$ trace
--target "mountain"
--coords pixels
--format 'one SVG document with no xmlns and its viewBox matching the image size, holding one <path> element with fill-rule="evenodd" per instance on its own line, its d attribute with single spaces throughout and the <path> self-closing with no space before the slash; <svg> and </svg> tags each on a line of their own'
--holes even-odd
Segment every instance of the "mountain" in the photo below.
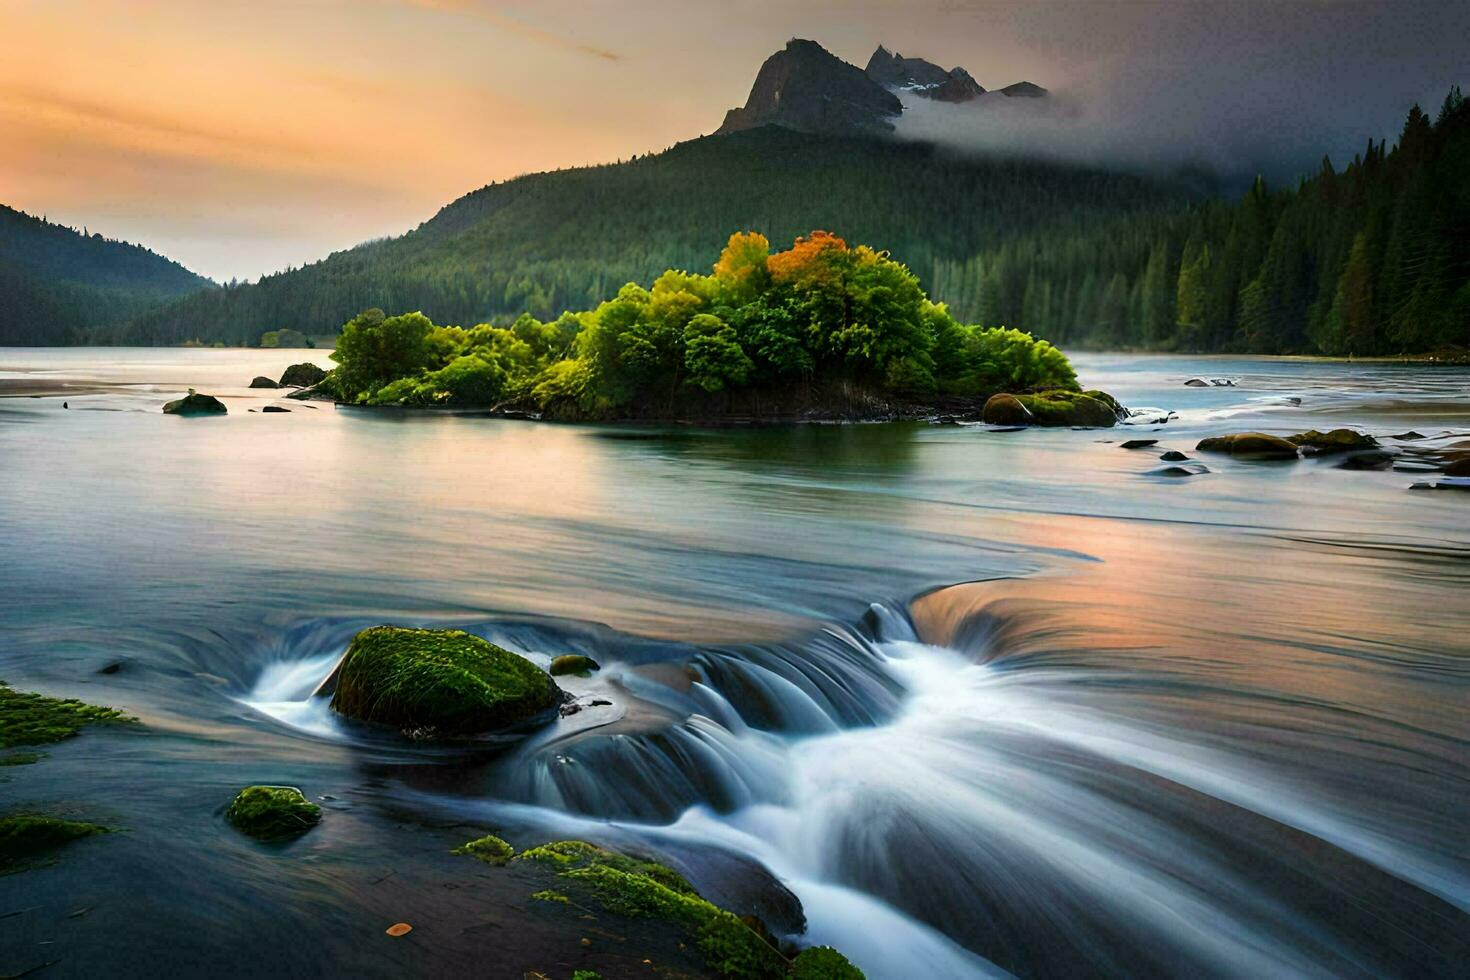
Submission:
<svg viewBox="0 0 1470 980">
<path fill-rule="evenodd" d="M 938 65 L 920 58 L 907 58 L 889 51 L 880 45 L 869 60 L 865 72 L 869 77 L 883 85 L 912 92 L 925 97 L 948 102 L 968 102 L 982 95 L 986 92 L 964 68 L 959 67 L 946 71 Z"/>
<path fill-rule="evenodd" d="M 1010 97 L 1040 98 L 1048 96 L 1048 90 L 1028 81 L 1021 81 L 1004 87 L 999 90 L 1001 94 Z"/>
<path fill-rule="evenodd" d="M 214 286 L 212 282 L 143 247 L 82 232 L 0 205 L 0 345 L 40 345 L 81 343 L 184 294 Z"/>
<path fill-rule="evenodd" d="M 745 106 L 729 110 L 717 134 L 727 134 L 770 124 L 805 132 L 847 135 L 892 132 L 892 119 L 903 111 L 899 99 L 865 73 L 833 55 L 814 41 L 793 38 L 782 50 L 772 55 L 761 65 Z"/>
<path fill-rule="evenodd" d="M 484 187 L 446 206 L 429 221 L 399 238 L 365 244 L 304 267 L 241 285 L 196 294 L 134 320 L 118 338 L 125 343 L 171 344 L 190 337 L 253 344 L 265 330 L 292 328 L 310 335 L 336 331 L 350 317 L 372 306 L 392 312 L 422 311 L 438 323 L 508 322 L 526 310 L 543 319 L 595 305 L 629 281 L 646 282 L 667 268 L 709 269 L 725 237 L 737 230 L 759 230 L 780 246 L 819 228 L 893 251 L 945 299 L 936 270 L 1039 229 L 1080 229 L 1106 217 L 1171 208 L 1199 197 L 1194 189 L 1172 182 L 1055 163 L 965 156 L 934 147 L 887 138 L 834 136 L 767 125 L 693 140 L 628 162 L 530 175 Z"/>
</svg>

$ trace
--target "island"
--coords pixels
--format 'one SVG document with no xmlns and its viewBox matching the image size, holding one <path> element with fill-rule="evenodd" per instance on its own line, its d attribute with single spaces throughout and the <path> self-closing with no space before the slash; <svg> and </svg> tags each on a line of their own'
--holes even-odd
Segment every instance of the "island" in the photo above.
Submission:
<svg viewBox="0 0 1470 980">
<path fill-rule="evenodd" d="M 354 405 L 473 409 L 559 421 L 881 420 L 942 417 L 1016 424 L 1110 426 L 1127 412 L 1104 392 L 1082 392 L 1068 359 L 1050 343 L 1019 330 L 963 324 L 926 295 L 916 275 L 887 253 L 817 230 L 774 254 L 766 237 L 753 231 L 732 234 L 709 276 L 669 269 L 647 287 L 631 282 L 592 310 L 566 313 L 547 323 L 525 313 L 508 326 L 441 326 L 419 311 L 391 316 L 372 308 L 346 323 L 333 356 L 338 366 L 306 394 Z"/>
</svg>

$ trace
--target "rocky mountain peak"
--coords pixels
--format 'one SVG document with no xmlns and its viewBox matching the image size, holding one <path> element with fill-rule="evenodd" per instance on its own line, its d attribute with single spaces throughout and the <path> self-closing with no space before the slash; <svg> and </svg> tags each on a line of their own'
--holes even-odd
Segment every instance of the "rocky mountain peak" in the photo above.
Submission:
<svg viewBox="0 0 1470 980">
<path fill-rule="evenodd" d="M 718 133 L 727 133 L 771 124 L 801 131 L 840 134 L 881 133 L 892 131 L 892 119 L 900 114 L 903 107 L 895 95 L 858 68 L 837 58 L 815 41 L 793 38 L 785 47 L 768 58 L 760 68 L 745 105 L 729 111 Z"/>
</svg>

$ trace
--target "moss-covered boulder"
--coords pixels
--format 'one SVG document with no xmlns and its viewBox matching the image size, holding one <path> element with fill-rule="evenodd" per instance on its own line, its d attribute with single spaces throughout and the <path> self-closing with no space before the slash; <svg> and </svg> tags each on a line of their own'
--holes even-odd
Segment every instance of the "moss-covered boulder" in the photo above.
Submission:
<svg viewBox="0 0 1470 980">
<path fill-rule="evenodd" d="M 574 675 L 584 677 L 590 676 L 591 673 L 600 670 L 600 665 L 593 659 L 583 655 L 569 654 L 559 656 L 553 659 L 550 666 L 550 673 L 554 676 Z"/>
<path fill-rule="evenodd" d="M 541 863 L 556 870 L 570 888 L 575 888 L 612 915 L 663 920 L 683 930 L 703 956 L 706 966 L 717 975 L 742 980 L 776 980 L 787 975 L 790 964 L 782 953 L 740 917 L 705 900 L 679 873 L 659 863 L 618 854 L 579 840 L 554 842 L 524 851 L 515 860 Z"/>
<path fill-rule="evenodd" d="M 339 669 L 331 708 L 348 717 L 365 722 L 388 725 L 421 737 L 462 737 L 515 728 L 540 720 L 548 720 L 564 696 L 550 676 L 528 660 L 467 632 L 382 626 L 363 630 L 354 638 Z"/>
<path fill-rule="evenodd" d="M 1348 428 L 1338 428 L 1325 432 L 1311 430 L 1286 437 L 1289 442 L 1299 447 L 1312 449 L 1323 454 L 1375 448 L 1379 445 L 1375 438 Z"/>
<path fill-rule="evenodd" d="M 790 976 L 791 980 L 864 980 L 864 974 L 836 949 L 826 946 L 809 947 L 799 953 L 792 962 Z"/>
<path fill-rule="evenodd" d="M 1196 449 L 1203 452 L 1219 452 L 1237 456 L 1261 459 L 1298 459 L 1298 447 L 1287 439 L 1257 432 L 1247 432 L 1207 438 L 1199 442 Z"/>
<path fill-rule="evenodd" d="M 163 413 L 185 416 L 194 416 L 227 414 L 227 407 L 214 396 L 198 393 L 190 388 L 188 393 L 185 397 L 168 402 L 163 407 Z"/>
<path fill-rule="evenodd" d="M 499 866 L 508 863 L 515 855 L 514 848 L 504 840 L 494 835 L 487 835 L 456 848 L 453 853 L 471 856 L 483 862 Z"/>
<path fill-rule="evenodd" d="M 37 693 L 16 691 L 0 680 L 0 748 L 53 743 L 75 735 L 86 725 L 129 722 L 135 720 L 112 708 L 87 704 L 78 700 L 52 698 Z"/>
<path fill-rule="evenodd" d="M 1126 413 L 1113 397 L 1102 391 L 1081 391 L 1056 389 L 1026 394 L 998 394 L 991 397 L 982 410 L 982 420 L 988 424 L 1012 425 L 1111 427 Z"/>
<path fill-rule="evenodd" d="M 259 840 L 272 841 L 291 839 L 305 833 L 320 821 L 321 808 L 307 800 L 299 789 L 293 787 L 256 785 L 242 789 L 227 808 L 225 816 L 240 831 Z"/>
<path fill-rule="evenodd" d="M 249 387 L 253 389 L 275 389 L 279 387 L 276 381 L 264 376 L 257 376 L 251 380 Z"/>
<path fill-rule="evenodd" d="M 289 366 L 284 372 L 279 383 L 279 387 L 310 387 L 318 384 L 327 376 L 327 371 L 310 362 L 303 362 Z"/>
<path fill-rule="evenodd" d="M 1032 424 L 1032 417 L 1030 412 L 1016 395 L 1005 393 L 1001 393 L 992 396 L 987 400 L 982 410 L 982 421 L 987 424 L 1011 426 Z"/>
<path fill-rule="evenodd" d="M 12 864 L 79 839 L 109 833 L 108 828 L 92 824 L 36 814 L 13 814 L 0 818 L 0 869 L 6 869 Z"/>
</svg>

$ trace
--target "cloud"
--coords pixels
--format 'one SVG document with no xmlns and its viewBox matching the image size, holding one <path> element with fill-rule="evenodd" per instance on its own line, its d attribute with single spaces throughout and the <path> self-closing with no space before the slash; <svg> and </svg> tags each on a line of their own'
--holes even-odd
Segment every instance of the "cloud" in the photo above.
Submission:
<svg viewBox="0 0 1470 980">
<path fill-rule="evenodd" d="M 1467 81 L 1462 39 L 1470 34 L 1470 5 L 1401 0 L 1394 4 L 1304 2 L 1274 4 L 1236 1 L 1211 4 L 1066 4 L 1027 11 L 1028 20 L 1016 28 L 1042 60 L 1035 81 L 1054 90 L 1046 102 L 990 97 L 959 107 L 908 97 L 899 135 L 969 150 L 1034 155 L 1090 164 L 1145 169 L 1204 168 L 1229 179 L 1264 173 L 1272 181 L 1289 181 L 1315 168 L 1325 154 L 1342 166 L 1371 139 L 1395 138 L 1410 105 L 1416 101 L 1433 114 L 1450 85 Z M 1013 79 L 990 77 L 983 63 L 969 65 L 983 84 L 996 85 Z"/>
<path fill-rule="evenodd" d="M 532 42 L 559 49 L 577 52 L 601 59 L 615 62 L 623 60 L 623 55 L 607 49 L 583 43 L 526 23 L 476 0 L 407 0 L 410 6 L 422 9 L 466 15 L 488 23 L 503 31 Z"/>
</svg>

